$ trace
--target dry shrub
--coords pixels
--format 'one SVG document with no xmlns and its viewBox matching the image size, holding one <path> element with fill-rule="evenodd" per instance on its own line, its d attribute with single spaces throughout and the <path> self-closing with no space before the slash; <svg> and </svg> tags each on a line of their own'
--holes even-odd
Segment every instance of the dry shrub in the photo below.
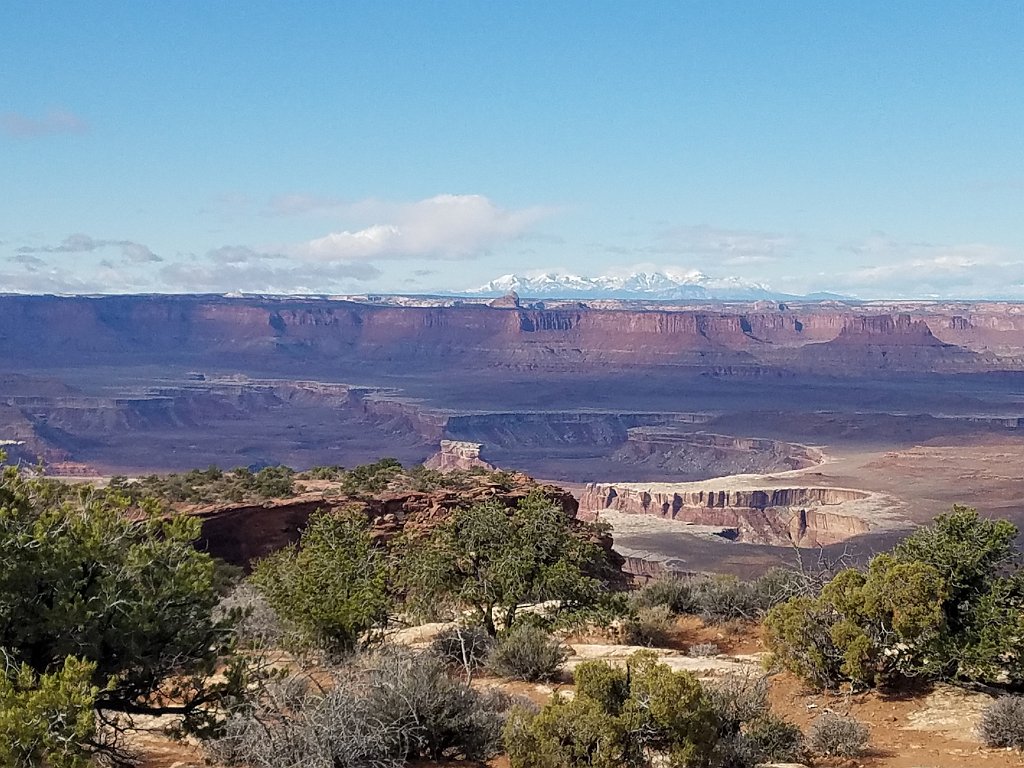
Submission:
<svg viewBox="0 0 1024 768">
<path fill-rule="evenodd" d="M 544 629 L 531 625 L 522 625 L 511 628 L 501 635 L 488 659 L 487 667 L 497 675 L 506 678 L 535 682 L 551 680 L 556 676 L 560 667 L 569 655 L 565 646 Z"/>
<path fill-rule="evenodd" d="M 754 620 L 762 617 L 775 605 L 799 594 L 803 594 L 810 590 L 806 576 L 795 570 L 774 568 L 757 578 L 746 581 L 723 575 L 662 576 L 649 582 L 631 595 L 631 602 L 636 609 L 664 606 L 673 614 L 695 614 L 709 623 L 719 624 L 735 619 Z"/>
<path fill-rule="evenodd" d="M 988 705 L 982 715 L 978 730 L 982 740 L 988 747 L 1024 749 L 1024 696 L 1003 696 L 996 699 Z"/>
<path fill-rule="evenodd" d="M 736 741 L 737 751 L 746 765 L 757 765 L 769 763 L 801 763 L 806 754 L 804 735 L 798 726 L 778 716 L 769 714 L 744 725 Z"/>
<path fill-rule="evenodd" d="M 624 620 L 620 626 L 618 634 L 620 642 L 629 645 L 637 645 L 653 647 L 665 646 L 671 638 L 671 633 L 674 625 L 673 616 L 668 607 L 663 605 L 657 605 L 650 607 L 640 608 L 635 615 Z"/>
<path fill-rule="evenodd" d="M 511 698 L 498 691 L 479 691 L 447 675 L 447 665 L 434 655 L 390 648 L 369 656 L 358 657 L 331 671 L 326 684 L 322 673 L 312 678 L 293 677 L 269 681 L 230 717 L 221 736 L 207 744 L 209 755 L 218 762 L 250 768 L 279 768 L 283 766 L 309 766 L 313 768 L 398 768 L 416 759 L 483 761 L 497 753 Z"/>
<path fill-rule="evenodd" d="M 809 731 L 809 745 L 815 753 L 830 757 L 855 757 L 864 753 L 869 739 L 869 730 L 866 725 L 852 717 L 826 712 L 813 723 Z"/>
<path fill-rule="evenodd" d="M 476 670 L 484 665 L 494 646 L 494 639 L 480 626 L 456 626 L 444 630 L 436 636 L 431 646 L 432 652 L 450 664 L 457 665 L 468 671 Z"/>
<path fill-rule="evenodd" d="M 283 641 L 285 631 L 278 615 L 259 591 L 250 582 L 242 582 L 221 599 L 216 609 L 215 616 L 230 618 L 236 638 L 242 647 L 251 648 L 265 648 L 277 646 Z"/>
<path fill-rule="evenodd" d="M 405 737 L 401 724 L 382 720 L 372 709 L 368 698 L 353 690 L 352 681 L 341 682 L 326 693 L 312 690 L 300 677 L 266 685 L 253 709 L 236 713 L 227 721 L 222 736 L 207 743 L 207 753 L 218 763 L 256 768 L 276 768 L 280 766 L 308 766 L 312 768 L 400 768 L 405 763 Z"/>
<path fill-rule="evenodd" d="M 665 606 L 675 615 L 695 613 L 699 611 L 695 598 L 694 579 L 690 577 L 670 574 L 660 576 L 648 582 L 630 596 L 632 604 L 638 609 Z"/>
<path fill-rule="evenodd" d="M 403 733 L 407 758 L 484 760 L 497 752 L 504 723 L 504 713 L 511 707 L 511 697 L 497 690 L 477 691 L 461 681 L 450 678 L 445 662 L 432 654 L 420 654 L 398 651 L 390 651 L 368 657 L 370 683 L 366 695 L 369 705 L 378 718 L 386 723 L 398 723 Z"/>
<path fill-rule="evenodd" d="M 749 673 L 730 675 L 707 687 L 707 691 L 713 709 L 720 723 L 719 730 L 723 737 L 730 737 L 739 732 L 743 724 L 768 716 L 770 712 L 768 678 L 762 675 Z"/>
<path fill-rule="evenodd" d="M 797 726 L 771 713 L 768 696 L 769 680 L 764 675 L 749 674 L 731 675 L 716 684 L 708 686 L 707 691 L 719 725 L 720 768 L 751 768 L 762 763 L 783 762 L 800 762 L 805 753 L 804 736 Z"/>
<path fill-rule="evenodd" d="M 717 656 L 721 653 L 721 649 L 717 644 L 708 642 L 709 643 L 699 643 L 691 645 L 687 651 L 687 655 L 691 657 L 712 657 Z"/>
</svg>

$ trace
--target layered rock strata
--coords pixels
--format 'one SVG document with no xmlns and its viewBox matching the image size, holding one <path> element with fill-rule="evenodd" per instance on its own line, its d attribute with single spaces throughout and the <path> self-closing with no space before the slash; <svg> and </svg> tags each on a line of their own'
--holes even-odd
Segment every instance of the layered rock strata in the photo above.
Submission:
<svg viewBox="0 0 1024 768">
<path fill-rule="evenodd" d="M 870 510 L 879 500 L 876 494 L 852 489 L 823 487 L 746 488 L 734 489 L 711 487 L 697 488 L 700 484 L 691 482 L 685 490 L 663 485 L 651 489 L 633 484 L 588 484 L 580 496 L 580 515 L 589 519 L 599 518 L 602 510 L 638 515 L 653 515 L 682 523 L 720 527 L 736 534 L 726 537 L 745 542 L 768 544 L 795 544 L 799 546 L 823 546 L 840 542 L 873 530 Z M 887 523 L 888 519 L 882 516 L 877 523 Z"/>
<path fill-rule="evenodd" d="M 441 440 L 438 452 L 429 458 L 424 464 L 426 468 L 446 472 L 457 470 L 479 469 L 494 470 L 494 466 L 481 459 L 482 444 L 461 441 Z"/>
<path fill-rule="evenodd" d="M 800 305 L 769 309 L 756 305 L 703 308 L 593 309 L 577 305 L 544 310 L 513 305 L 403 306 L 301 298 L 229 298 L 214 296 L 134 296 L 96 297 L 0 296 L 0 355 L 23 361 L 61 361 L 66 365 L 135 361 L 241 365 L 270 368 L 306 361 L 351 360 L 395 367 L 414 365 L 442 368 L 454 360 L 470 360 L 492 366 L 562 370 L 584 363 L 611 366 L 695 366 L 717 371 L 778 369 L 808 371 L 827 363 L 836 373 L 855 374 L 880 369 L 913 372 L 925 364 L 929 370 L 955 372 L 1019 369 L 1024 355 L 1024 311 L 1015 305 L 917 304 L 907 308 L 881 305 Z"/>
</svg>

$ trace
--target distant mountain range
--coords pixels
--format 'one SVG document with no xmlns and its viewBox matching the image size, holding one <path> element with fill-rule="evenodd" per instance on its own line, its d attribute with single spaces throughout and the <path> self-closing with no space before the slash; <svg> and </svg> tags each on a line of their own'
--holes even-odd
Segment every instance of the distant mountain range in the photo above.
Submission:
<svg viewBox="0 0 1024 768">
<path fill-rule="evenodd" d="M 768 286 L 736 277 L 714 278 L 697 271 L 683 273 L 665 272 L 639 272 L 624 276 L 601 276 L 589 277 L 559 273 L 550 273 L 531 276 L 512 274 L 503 275 L 477 288 L 464 291 L 465 296 L 503 296 L 513 291 L 523 297 L 536 298 L 589 299 L 707 300 L 735 301 L 803 299 L 812 300 L 842 299 L 847 298 L 834 294 L 821 293 L 799 296 L 772 291 Z"/>
</svg>

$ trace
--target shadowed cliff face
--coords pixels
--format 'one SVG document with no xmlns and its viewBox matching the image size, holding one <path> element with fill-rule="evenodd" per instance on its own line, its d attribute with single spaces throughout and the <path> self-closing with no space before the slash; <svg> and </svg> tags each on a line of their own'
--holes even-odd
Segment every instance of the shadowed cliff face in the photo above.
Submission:
<svg viewBox="0 0 1024 768">
<path fill-rule="evenodd" d="M 628 430 L 628 440 L 614 453 L 612 458 L 627 464 L 649 467 L 671 472 L 681 479 L 708 477 L 723 475 L 773 472 L 807 468 L 822 462 L 824 457 L 820 450 L 809 446 L 782 441 L 759 438 L 748 438 L 717 434 L 650 427 L 638 427 Z"/>
<path fill-rule="evenodd" d="M 449 518 L 455 508 L 493 500 L 510 510 L 534 491 L 540 491 L 571 520 L 575 521 L 578 505 L 572 494 L 554 486 L 539 484 L 524 475 L 512 475 L 513 487 L 505 489 L 482 482 L 479 487 L 462 490 L 448 489 L 427 492 L 415 491 L 385 492 L 376 496 L 334 494 L 326 496 L 323 492 L 309 491 L 292 498 L 276 499 L 261 503 L 219 504 L 187 511 L 201 520 L 202 526 L 197 546 L 230 563 L 247 568 L 256 560 L 296 542 L 313 513 L 358 509 L 367 515 L 373 537 L 379 544 L 391 541 L 404 531 L 425 533 Z M 612 539 L 602 534 L 597 540 L 608 553 L 616 569 L 623 561 L 611 551 Z"/>
<path fill-rule="evenodd" d="M 269 370 L 309 362 L 323 369 L 335 361 L 357 360 L 400 369 L 404 366 L 441 367 L 456 361 L 510 368 L 564 369 L 585 366 L 692 366 L 714 370 L 773 368 L 802 371 L 828 360 L 838 374 L 858 375 L 879 369 L 918 371 L 923 363 L 938 371 L 977 371 L 1012 368 L 1024 353 L 1024 316 L 981 306 L 969 311 L 924 306 L 914 315 L 871 308 L 805 306 L 797 309 L 689 311 L 495 308 L 482 305 L 447 307 L 383 306 L 342 301 L 283 299 L 234 299 L 206 296 L 33 297 L 0 296 L 0 355 L 25 362 L 77 364 L 116 363 L 242 364 Z"/>
</svg>

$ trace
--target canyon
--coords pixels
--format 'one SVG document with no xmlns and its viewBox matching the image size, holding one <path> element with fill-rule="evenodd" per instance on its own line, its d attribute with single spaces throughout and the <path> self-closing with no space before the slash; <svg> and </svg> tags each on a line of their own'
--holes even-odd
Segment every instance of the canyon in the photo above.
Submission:
<svg viewBox="0 0 1024 768">
<path fill-rule="evenodd" d="M 413 297 L 348 299 L 196 296 L 0 296 L 0 441 L 11 460 L 34 463 L 40 457 L 58 476 L 133 475 L 206 466 L 353 465 L 389 456 L 443 470 L 481 465 L 522 471 L 575 492 L 582 514 L 615 518 L 619 551 L 646 552 L 687 568 L 744 572 L 787 557 L 793 547 L 883 546 L 915 523 L 929 519 L 954 501 L 976 504 L 982 511 L 1024 521 L 1024 481 L 1018 468 L 1024 420 L 1024 306 L 992 303 L 796 303 L 662 304 L 632 301 L 482 300 Z M 657 530 L 620 521 L 648 517 Z"/>
<path fill-rule="evenodd" d="M 652 515 L 667 520 L 705 527 L 730 540 L 763 544 L 820 547 L 837 544 L 874 530 L 906 527 L 894 511 L 896 502 L 879 494 L 854 489 L 830 487 L 765 487 L 767 482 L 779 482 L 782 478 L 765 478 L 758 476 L 733 476 L 716 482 L 600 485 L 588 484 L 580 495 L 580 516 L 597 520 L 607 511 L 636 515 Z"/>
</svg>

